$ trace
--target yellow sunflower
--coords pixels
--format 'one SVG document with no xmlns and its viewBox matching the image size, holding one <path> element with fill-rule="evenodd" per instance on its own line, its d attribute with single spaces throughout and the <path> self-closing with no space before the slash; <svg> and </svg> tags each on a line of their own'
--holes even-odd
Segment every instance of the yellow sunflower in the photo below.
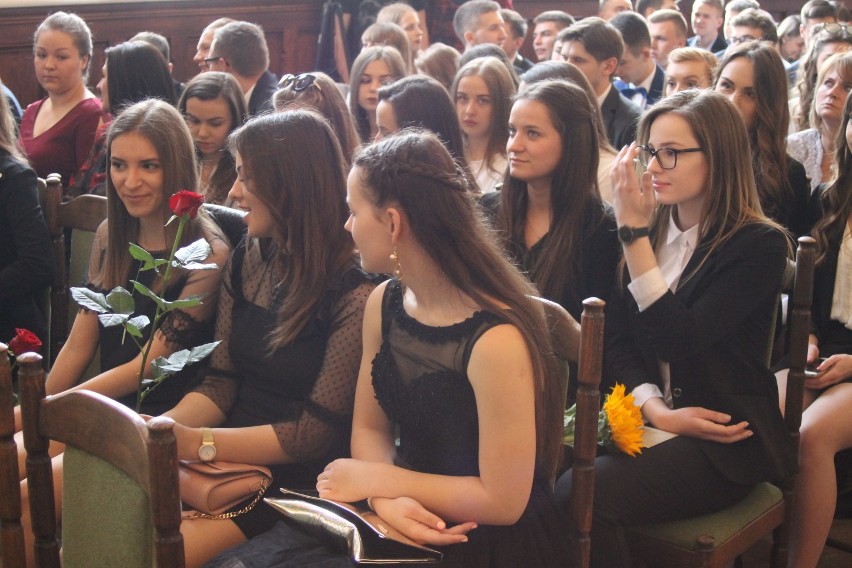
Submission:
<svg viewBox="0 0 852 568">
<path fill-rule="evenodd" d="M 644 446 L 642 436 L 644 426 L 640 409 L 634 403 L 633 393 L 625 395 L 625 386 L 617 383 L 606 398 L 603 408 L 610 431 L 612 442 L 623 452 L 632 457 L 639 453 Z"/>
</svg>

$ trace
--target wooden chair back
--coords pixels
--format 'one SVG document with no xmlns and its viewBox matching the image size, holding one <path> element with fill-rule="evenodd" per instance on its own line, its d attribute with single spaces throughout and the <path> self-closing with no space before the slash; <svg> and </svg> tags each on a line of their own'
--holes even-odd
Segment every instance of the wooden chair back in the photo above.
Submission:
<svg viewBox="0 0 852 568">
<path fill-rule="evenodd" d="M 21 496 L 17 462 L 17 447 L 14 438 L 15 429 L 14 422 L 14 408 L 15 404 L 13 390 L 11 369 L 6 345 L 0 342 L 0 496 L 0 560 L 0 566 L 7 568 L 24 568 L 26 564 L 24 545 L 24 536 L 21 520 Z"/>
<path fill-rule="evenodd" d="M 655 566 L 678 568 L 682 566 L 711 567 L 725 567 L 769 533 L 773 532 L 773 545 L 771 555 L 771 568 L 786 568 L 791 523 L 795 502 L 794 489 L 795 477 L 784 481 L 780 488 L 768 483 L 759 483 L 743 501 L 719 512 L 710 515 L 654 525 L 632 527 L 627 537 L 633 554 L 639 559 Z M 790 338 L 789 342 L 790 362 L 786 391 L 785 421 L 790 440 L 798 457 L 799 428 L 801 423 L 805 368 L 812 299 L 815 250 L 815 241 L 809 237 L 799 237 L 790 314 Z"/>
<path fill-rule="evenodd" d="M 53 246 L 55 267 L 50 300 L 50 335 L 48 352 L 51 363 L 55 360 L 69 333 L 69 287 L 71 286 L 69 257 L 66 248 L 66 229 L 71 231 L 73 248 L 74 231 L 82 231 L 94 233 L 107 215 L 107 197 L 94 195 L 82 195 L 67 202 L 63 202 L 62 180 L 58 174 L 49 174 L 40 197 Z"/>
<path fill-rule="evenodd" d="M 117 565 L 151 567 L 151 548 L 159 568 L 182 568 L 184 564 L 183 541 L 179 531 L 181 519 L 178 479 L 176 442 L 173 432 L 174 422 L 165 417 L 153 418 L 147 423 L 129 409 L 99 394 L 83 390 L 68 392 L 45 398 L 44 379 L 40 355 L 30 353 L 19 357 L 24 441 L 27 452 L 27 474 L 36 566 L 47 568 L 60 567 L 51 460 L 47 452 L 50 439 L 67 444 L 63 508 L 63 554 L 65 567 L 103 565 L 105 556 Z M 120 560 L 125 544 L 115 544 L 116 550 L 111 552 L 87 542 L 75 542 L 71 535 L 82 532 L 68 525 L 73 515 L 70 498 L 81 488 L 69 486 L 69 477 L 74 477 L 69 453 L 83 454 L 96 464 L 106 462 L 124 478 L 129 478 L 146 496 L 142 510 L 131 514 L 130 526 L 112 527 L 108 511 L 98 510 L 77 520 L 87 523 L 87 530 L 143 541 L 139 548 L 149 554 L 125 561 Z M 123 495 L 109 495 L 99 476 L 81 480 L 81 486 L 88 484 L 96 495 L 122 509 Z M 146 525 L 144 519 L 151 519 L 152 531 L 139 530 Z"/>
</svg>

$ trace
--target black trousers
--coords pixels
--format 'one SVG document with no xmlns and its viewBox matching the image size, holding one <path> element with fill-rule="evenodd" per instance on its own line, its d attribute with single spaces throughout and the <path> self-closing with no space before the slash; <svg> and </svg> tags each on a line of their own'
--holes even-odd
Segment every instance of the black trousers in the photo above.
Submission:
<svg viewBox="0 0 852 568">
<path fill-rule="evenodd" d="M 753 487 L 733 483 L 719 473 L 706 458 L 694 438 L 678 437 L 644 450 L 639 456 L 631 457 L 616 451 L 596 459 L 594 506 L 591 540 L 591 567 L 612 568 L 629 568 L 631 564 L 626 538 L 626 527 L 639 524 L 670 521 L 716 512 L 736 503 L 744 498 Z M 572 472 L 568 471 L 556 483 L 556 498 L 568 514 Z"/>
</svg>

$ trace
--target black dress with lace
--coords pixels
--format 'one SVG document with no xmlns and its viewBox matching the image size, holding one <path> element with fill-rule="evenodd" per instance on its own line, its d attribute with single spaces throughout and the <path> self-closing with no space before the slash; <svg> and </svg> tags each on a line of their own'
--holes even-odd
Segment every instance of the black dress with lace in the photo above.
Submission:
<svg viewBox="0 0 852 568">
<path fill-rule="evenodd" d="M 480 311 L 461 323 L 445 327 L 431 327 L 414 320 L 403 310 L 401 284 L 394 279 L 387 286 L 383 300 L 382 315 L 383 344 L 373 363 L 373 384 L 377 399 L 386 414 L 399 428 L 399 456 L 412 470 L 439 475 L 479 476 L 479 450 L 478 419 L 475 396 L 467 375 L 467 364 L 476 341 L 490 328 L 505 322 L 500 316 L 490 312 Z M 511 526 L 481 526 L 469 533 L 469 542 L 444 548 L 445 558 L 441 565 L 473 567 L 567 566 L 567 555 L 561 547 L 567 540 L 555 508 L 550 488 L 543 476 L 536 475 L 527 507 L 519 521 Z"/>
<path fill-rule="evenodd" d="M 269 336 L 277 325 L 278 310 L 285 295 L 280 256 L 271 242 L 250 240 L 233 251 L 224 275 L 216 325 L 216 338 L 223 340 L 213 354 L 207 376 L 197 391 L 211 399 L 227 417 L 221 427 L 238 428 L 272 424 L 282 448 L 293 463 L 272 465 L 273 482 L 267 496 L 274 496 L 277 488 L 308 489 L 315 487 L 317 476 L 331 460 L 348 456 L 355 388 L 362 349 L 361 335 L 364 307 L 377 279 L 363 272 L 354 261 L 337 277 L 332 279 L 305 328 L 289 343 L 270 351 Z M 233 520 L 248 539 L 271 528 L 282 517 L 274 509 L 262 504 Z M 243 503 L 233 508 L 237 511 L 248 503 Z"/>
</svg>

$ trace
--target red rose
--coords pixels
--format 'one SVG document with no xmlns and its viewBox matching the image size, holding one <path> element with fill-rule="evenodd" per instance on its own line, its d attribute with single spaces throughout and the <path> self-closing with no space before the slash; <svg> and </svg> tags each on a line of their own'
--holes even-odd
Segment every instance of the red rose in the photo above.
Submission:
<svg viewBox="0 0 852 568">
<path fill-rule="evenodd" d="M 37 352 L 42 347 L 42 343 L 36 335 L 26 329 L 16 328 L 16 335 L 9 343 L 9 349 L 17 356 L 29 352 Z"/>
<path fill-rule="evenodd" d="M 169 198 L 169 206 L 175 215 L 180 216 L 188 215 L 190 219 L 195 219 L 200 208 L 204 201 L 204 196 L 188 190 L 180 190 Z"/>
</svg>

